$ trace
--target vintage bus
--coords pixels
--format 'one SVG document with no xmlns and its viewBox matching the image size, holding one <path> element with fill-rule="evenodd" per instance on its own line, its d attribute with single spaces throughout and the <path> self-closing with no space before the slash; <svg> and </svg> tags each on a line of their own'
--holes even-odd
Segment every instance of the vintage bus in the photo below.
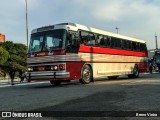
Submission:
<svg viewBox="0 0 160 120">
<path fill-rule="evenodd" d="M 148 71 L 147 57 L 148 55 L 145 41 L 130 37 L 125 36 L 86 26 L 78 24 L 72 23 L 62 23 L 60 24 L 55 24 L 55 25 L 38 28 L 33 30 L 31 34 L 31 38 L 28 53 L 27 63 L 28 73 L 27 77 L 29 81 L 38 81 L 45 80 L 49 81 L 54 85 L 59 85 L 63 81 L 76 80 L 80 80 L 81 83 L 86 84 L 90 83 L 96 78 L 107 77 L 110 79 L 116 78 L 121 75 L 126 75 L 130 78 L 137 78 L 140 73 Z"/>
</svg>

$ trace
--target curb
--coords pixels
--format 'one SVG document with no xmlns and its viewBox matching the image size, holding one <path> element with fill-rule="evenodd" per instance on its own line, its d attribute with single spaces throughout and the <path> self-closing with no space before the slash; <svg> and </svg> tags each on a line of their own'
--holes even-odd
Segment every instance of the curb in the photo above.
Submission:
<svg viewBox="0 0 160 120">
<path fill-rule="evenodd" d="M 11 79 L 9 78 L 7 79 L 3 80 L 5 79 L 0 79 L 0 87 L 2 85 L 6 85 L 11 84 Z M 21 80 L 17 78 L 15 79 L 14 80 L 14 84 L 16 84 L 27 83 L 27 81 L 25 80 L 22 82 L 19 81 Z"/>
</svg>

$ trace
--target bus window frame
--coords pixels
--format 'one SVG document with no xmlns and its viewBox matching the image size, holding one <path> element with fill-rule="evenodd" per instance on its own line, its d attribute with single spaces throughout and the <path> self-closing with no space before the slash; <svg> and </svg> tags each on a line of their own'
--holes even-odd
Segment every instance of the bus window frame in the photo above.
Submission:
<svg viewBox="0 0 160 120">
<path fill-rule="evenodd" d="M 86 46 L 96 46 L 96 37 L 95 34 L 93 32 L 88 32 L 88 31 L 80 30 L 80 38 L 81 38 L 82 44 L 86 45 Z M 86 33 L 86 36 L 88 36 L 86 37 L 87 39 L 86 40 L 84 39 L 84 35 L 82 35 L 82 33 Z M 88 43 L 89 41 L 94 41 L 94 43 Z M 94 39 L 90 39 L 90 38 L 94 38 Z M 91 37 L 91 35 L 94 35 Z M 88 38 L 87 37 L 88 37 Z"/>
</svg>

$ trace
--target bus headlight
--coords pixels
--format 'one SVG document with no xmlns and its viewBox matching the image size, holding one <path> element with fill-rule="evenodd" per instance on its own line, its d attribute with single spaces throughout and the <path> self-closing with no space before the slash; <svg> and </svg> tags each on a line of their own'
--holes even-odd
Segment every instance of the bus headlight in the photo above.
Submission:
<svg viewBox="0 0 160 120">
<path fill-rule="evenodd" d="M 53 71 L 58 71 L 58 65 L 53 65 L 53 67 L 52 65 L 50 69 Z"/>
<path fill-rule="evenodd" d="M 33 67 L 28 67 L 28 71 L 33 71 Z"/>
</svg>

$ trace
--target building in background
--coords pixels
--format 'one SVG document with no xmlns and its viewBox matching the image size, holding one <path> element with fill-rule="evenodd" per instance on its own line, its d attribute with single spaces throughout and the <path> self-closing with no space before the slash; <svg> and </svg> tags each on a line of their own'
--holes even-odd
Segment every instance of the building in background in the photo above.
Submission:
<svg viewBox="0 0 160 120">
<path fill-rule="evenodd" d="M 5 41 L 5 35 L 1 33 L 0 34 L 0 42 L 4 43 Z"/>
</svg>

